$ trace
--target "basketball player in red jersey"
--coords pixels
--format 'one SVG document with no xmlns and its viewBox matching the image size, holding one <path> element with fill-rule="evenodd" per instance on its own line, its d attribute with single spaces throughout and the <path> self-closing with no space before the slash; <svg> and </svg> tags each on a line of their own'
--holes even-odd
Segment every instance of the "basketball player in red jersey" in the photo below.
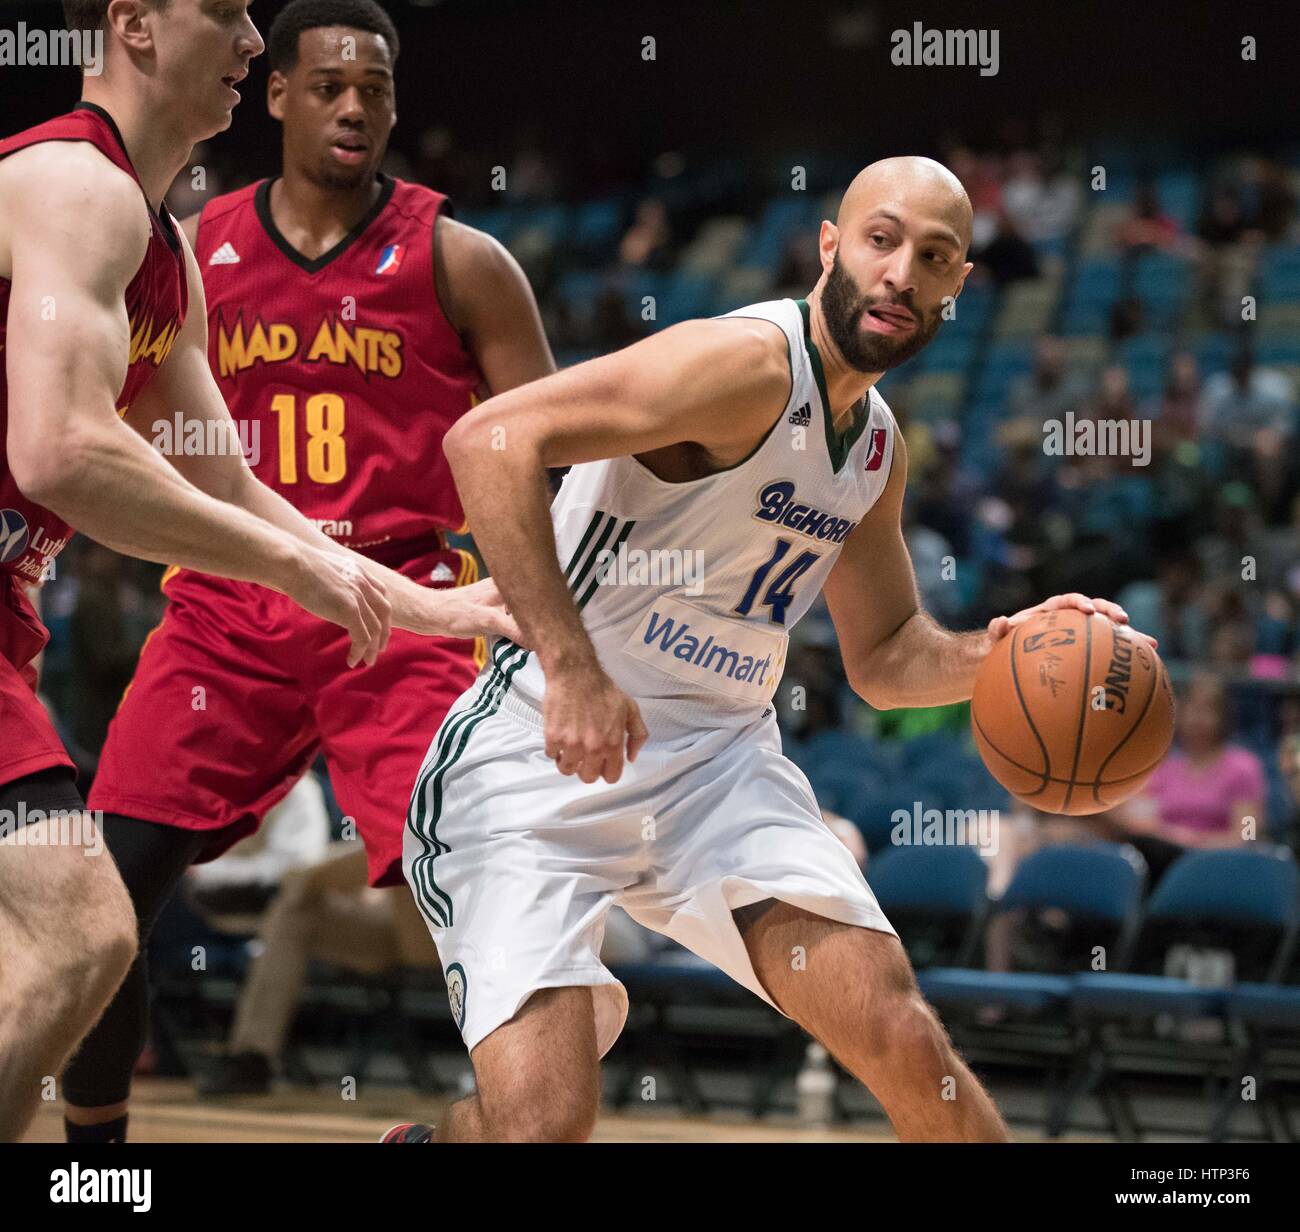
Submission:
<svg viewBox="0 0 1300 1232">
<path fill-rule="evenodd" d="M 554 370 L 530 288 L 516 263 L 496 241 L 452 220 L 443 195 L 378 173 L 395 117 L 393 71 L 399 43 L 390 19 L 372 0 L 295 0 L 279 14 L 269 34 L 269 109 L 283 124 L 283 175 L 215 199 L 185 225 L 202 271 L 209 312 L 209 362 L 246 444 L 253 445 L 253 472 L 332 536 L 424 585 L 454 586 L 475 576 L 472 557 L 448 548 L 444 533 L 462 528 L 463 512 L 440 445 L 444 434 L 482 392 L 500 393 Z M 346 673 L 346 638 L 263 589 L 182 569 L 164 578 L 169 609 L 142 653 L 136 676 L 111 727 L 88 803 L 105 814 L 105 832 L 140 918 L 142 941 L 188 865 L 214 857 L 253 829 L 323 750 L 341 808 L 358 821 L 373 886 L 402 885 L 401 850 L 407 800 L 425 752 L 448 707 L 477 675 L 472 643 L 395 633 L 380 662 L 362 674 Z M 148 987 L 141 957 L 63 1075 L 70 1138 L 123 1139 L 131 1074 L 144 1041 Z M 229 1089 L 253 1090 L 270 1083 L 266 1057 L 228 1058 Z"/>
<path fill-rule="evenodd" d="M 73 29 L 104 32 L 103 72 L 85 79 L 82 104 L 71 113 L 0 142 L 0 336 L 7 376 L 0 400 L 0 922 L 0 1141 L 20 1137 L 41 1095 L 129 969 L 137 941 L 130 899 L 76 788 L 70 760 L 35 695 L 33 661 L 48 637 L 24 588 L 48 575 L 50 563 L 76 527 L 118 551 L 262 584 L 346 630 L 349 663 L 374 663 L 394 623 L 428 633 L 472 635 L 511 623 L 491 587 L 440 596 L 333 542 L 252 474 L 237 449 L 216 455 L 163 458 L 142 439 L 164 412 L 234 432 L 208 366 L 202 284 L 191 251 L 160 202 L 195 142 L 227 127 L 239 96 L 233 88 L 263 46 L 243 3 L 202 0 L 65 0 L 65 15 Z"/>
</svg>

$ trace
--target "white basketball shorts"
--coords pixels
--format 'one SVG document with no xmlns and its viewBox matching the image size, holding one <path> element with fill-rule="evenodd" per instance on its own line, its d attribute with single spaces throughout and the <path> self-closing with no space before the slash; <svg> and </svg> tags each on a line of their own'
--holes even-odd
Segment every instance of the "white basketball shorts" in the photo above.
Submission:
<svg viewBox="0 0 1300 1232">
<path fill-rule="evenodd" d="M 626 991 L 599 959 L 606 914 L 617 903 L 636 921 L 677 941 L 771 1003 L 757 978 L 730 912 L 770 897 L 827 918 L 896 935 L 849 852 L 825 825 L 805 775 L 782 754 L 775 719 L 769 716 L 740 727 L 682 730 L 670 738 L 658 738 L 650 721 L 651 738 L 615 785 L 562 775 L 544 750 L 541 714 L 488 671 L 452 707 L 434 740 L 414 789 L 404 841 L 404 871 L 439 951 L 454 1015 L 468 1050 L 514 1016 L 537 989 L 568 986 L 592 987 L 599 1053 L 603 1056 L 620 1034 L 628 1011 Z"/>
</svg>

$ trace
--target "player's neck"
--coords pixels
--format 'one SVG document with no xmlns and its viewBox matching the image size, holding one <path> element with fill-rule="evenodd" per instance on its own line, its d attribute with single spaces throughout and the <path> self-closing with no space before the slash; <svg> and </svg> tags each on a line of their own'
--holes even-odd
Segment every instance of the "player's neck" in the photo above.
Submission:
<svg viewBox="0 0 1300 1232">
<path fill-rule="evenodd" d="M 117 127 L 122 143 L 149 202 L 155 210 L 162 204 L 165 194 L 190 157 L 194 144 L 191 134 L 170 129 L 157 118 L 168 110 L 158 106 L 156 100 L 138 96 L 134 97 L 113 90 L 101 80 L 88 77 L 84 80 L 81 100 L 107 112 Z"/>
<path fill-rule="evenodd" d="M 864 373 L 850 366 L 830 335 L 826 325 L 820 302 L 820 288 L 815 288 L 808 296 L 810 315 L 809 325 L 813 341 L 821 357 L 826 387 L 831 405 L 832 421 L 837 431 L 844 429 L 853 420 L 855 409 L 884 373 Z"/>
<path fill-rule="evenodd" d="M 329 250 L 351 231 L 372 208 L 382 188 L 379 178 L 374 176 L 355 188 L 332 188 L 321 185 L 293 172 L 286 166 L 284 173 L 272 186 L 270 194 L 271 213 L 277 229 L 309 259 Z"/>
</svg>

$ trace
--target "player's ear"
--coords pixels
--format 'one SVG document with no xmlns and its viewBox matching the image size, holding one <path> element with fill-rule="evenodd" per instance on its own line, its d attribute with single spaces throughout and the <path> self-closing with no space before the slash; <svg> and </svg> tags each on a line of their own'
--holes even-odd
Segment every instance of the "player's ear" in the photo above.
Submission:
<svg viewBox="0 0 1300 1232">
<path fill-rule="evenodd" d="M 142 0 L 110 0 L 105 15 L 105 27 L 120 41 L 135 52 L 145 52 L 153 49 L 155 45 L 152 27 L 146 20 L 152 8 Z"/>
<path fill-rule="evenodd" d="M 267 88 L 267 101 L 268 111 L 272 117 L 278 120 L 283 120 L 284 114 L 283 100 L 287 87 L 287 80 L 283 73 L 274 69 L 269 76 Z"/>
<path fill-rule="evenodd" d="M 822 220 L 819 238 L 819 251 L 823 270 L 829 272 L 833 266 L 838 249 L 840 235 L 837 225 L 828 220 Z"/>
</svg>

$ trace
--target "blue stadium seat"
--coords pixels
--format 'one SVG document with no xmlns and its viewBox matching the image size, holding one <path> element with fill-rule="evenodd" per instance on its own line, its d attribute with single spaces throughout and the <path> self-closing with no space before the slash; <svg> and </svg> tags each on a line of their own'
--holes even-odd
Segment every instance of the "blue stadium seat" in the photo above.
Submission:
<svg viewBox="0 0 1300 1232">
<path fill-rule="evenodd" d="M 1042 848 L 1022 862 L 1004 896 L 991 907 L 992 914 L 1001 915 L 1011 911 L 1053 908 L 1107 927 L 1108 934 L 1114 938 L 1113 952 L 1120 963 L 1126 958 L 1136 926 L 1146 867 L 1133 848 L 1105 843 L 1083 845 L 1065 844 Z M 918 977 L 924 995 L 942 1011 L 967 1015 L 986 1006 L 1037 1018 L 1051 1016 L 1061 1020 L 1071 991 L 1071 973 L 1003 972 L 935 968 Z"/>
<path fill-rule="evenodd" d="M 1155 928 L 1170 930 L 1194 925 L 1214 927 L 1253 926 L 1276 938 L 1271 968 L 1279 975 L 1292 947 L 1300 914 L 1300 875 L 1290 851 L 1271 846 L 1258 850 L 1192 850 L 1182 856 L 1168 869 L 1149 902 L 1134 952 L 1141 955 L 1147 935 Z M 1049 1133 L 1060 1133 L 1068 1122 L 1071 1105 L 1081 1094 L 1102 1087 L 1111 1098 L 1112 1122 L 1124 1136 L 1136 1135 L 1137 1127 L 1112 1059 L 1117 1046 L 1103 1034 L 1109 1024 L 1167 1016 L 1182 1020 L 1217 1016 L 1228 1011 L 1229 989 L 1205 987 L 1184 979 L 1114 970 L 1076 975 L 1070 994 L 1071 1017 L 1085 1032 L 1085 1041 L 1071 1077 L 1049 1121 Z"/>
<path fill-rule="evenodd" d="M 622 210 L 619 203 L 612 199 L 602 199 L 585 203 L 575 208 L 571 219 L 569 239 L 575 246 L 591 251 L 614 247 L 621 228 Z"/>
</svg>

